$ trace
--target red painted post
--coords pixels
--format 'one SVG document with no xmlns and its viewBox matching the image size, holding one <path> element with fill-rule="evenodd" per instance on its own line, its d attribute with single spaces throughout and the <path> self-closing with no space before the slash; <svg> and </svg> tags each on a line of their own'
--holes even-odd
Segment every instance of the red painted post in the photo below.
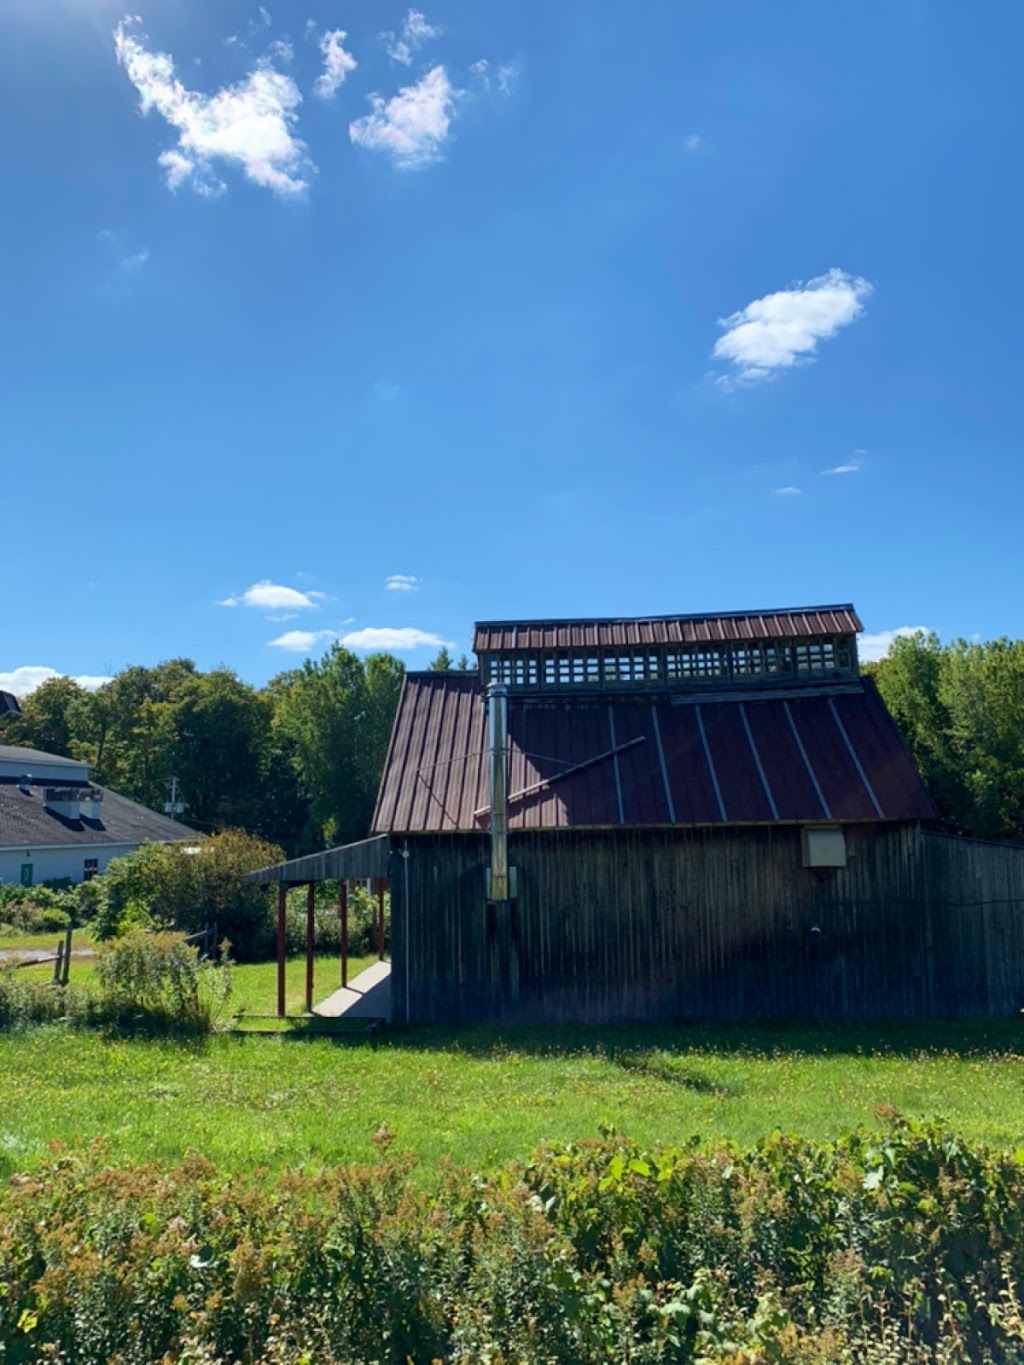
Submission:
<svg viewBox="0 0 1024 1365">
<path fill-rule="evenodd" d="M 378 879 L 377 884 L 378 906 L 378 954 L 379 960 L 383 961 L 384 957 L 384 907 L 385 879 Z"/>
<path fill-rule="evenodd" d="M 314 985 L 314 948 L 315 926 L 314 916 L 315 900 L 315 884 L 311 881 L 307 886 L 306 953 L 306 1012 L 311 1014 L 313 1005 Z"/>
<path fill-rule="evenodd" d="M 279 1017 L 284 1017 L 286 996 L 285 989 L 285 935 L 287 886 L 283 882 L 279 884 L 278 897 L 277 956 L 277 1012 Z"/>
<path fill-rule="evenodd" d="M 343 880 L 339 884 L 340 934 L 341 986 L 347 987 L 348 963 L 348 883 Z"/>
</svg>

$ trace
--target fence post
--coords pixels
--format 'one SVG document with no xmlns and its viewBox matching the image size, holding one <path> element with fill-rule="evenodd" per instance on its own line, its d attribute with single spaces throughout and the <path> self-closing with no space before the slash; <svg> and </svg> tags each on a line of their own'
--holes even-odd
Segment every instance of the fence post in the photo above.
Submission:
<svg viewBox="0 0 1024 1365">
<path fill-rule="evenodd" d="M 64 946 L 63 941 L 59 940 L 56 946 L 56 951 L 53 978 L 53 984 L 58 985 L 62 984 L 62 963 Z"/>
<path fill-rule="evenodd" d="M 385 880 L 382 878 L 377 880 L 378 916 L 377 934 L 378 942 L 378 957 L 381 962 L 384 958 L 384 908 Z"/>
<path fill-rule="evenodd" d="M 306 981 L 305 990 L 306 1012 L 311 1014 L 313 1006 L 314 984 L 315 913 L 315 885 L 312 881 L 307 886 L 306 925 Z"/>
<path fill-rule="evenodd" d="M 342 879 L 339 883 L 340 939 L 341 977 L 341 984 L 343 988 L 347 986 L 348 966 L 348 882 Z"/>
<path fill-rule="evenodd" d="M 284 1018 L 286 1010 L 285 969 L 285 939 L 287 883 L 281 882 L 278 889 L 277 962 L 277 1012 L 279 1017 Z"/>
<path fill-rule="evenodd" d="M 61 984 L 65 986 L 68 984 L 69 978 L 72 944 L 73 928 L 69 925 L 66 931 L 64 948 L 63 971 Z"/>
</svg>

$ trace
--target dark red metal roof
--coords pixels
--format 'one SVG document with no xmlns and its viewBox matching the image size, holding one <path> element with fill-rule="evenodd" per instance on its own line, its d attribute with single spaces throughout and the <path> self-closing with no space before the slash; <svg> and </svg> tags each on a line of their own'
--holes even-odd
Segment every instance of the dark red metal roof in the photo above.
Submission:
<svg viewBox="0 0 1024 1365">
<path fill-rule="evenodd" d="M 852 605 L 845 605 L 748 612 L 626 619 L 567 620 L 476 623 L 473 649 L 478 654 L 487 652 L 630 646 L 683 643 L 692 644 L 721 641 L 761 641 L 855 634 L 864 628 Z"/>
<path fill-rule="evenodd" d="M 507 708 L 510 755 L 509 829 L 684 824 L 931 820 L 938 814 L 872 681 L 861 682 L 758 699 L 640 698 L 534 701 L 510 697 Z M 406 676 L 373 823 L 373 833 L 478 830 L 487 826 L 488 807 L 486 707 L 475 674 L 429 673 Z"/>
</svg>

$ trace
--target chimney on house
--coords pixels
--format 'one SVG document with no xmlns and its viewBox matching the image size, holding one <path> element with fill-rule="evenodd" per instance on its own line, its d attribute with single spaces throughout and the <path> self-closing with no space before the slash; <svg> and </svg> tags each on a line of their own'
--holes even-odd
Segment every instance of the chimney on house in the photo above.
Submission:
<svg viewBox="0 0 1024 1365">
<path fill-rule="evenodd" d="M 81 792 L 80 803 L 80 810 L 81 818 L 97 822 L 102 821 L 102 812 L 103 790 L 96 788 L 89 788 Z"/>
<path fill-rule="evenodd" d="M 25 794 L 31 794 L 32 780 L 32 774 L 26 772 L 19 780 L 19 790 Z"/>
<path fill-rule="evenodd" d="M 66 819 L 76 821 L 81 818 L 81 808 L 82 792 L 80 788 L 46 788 L 44 795 L 44 805 L 46 809 Z"/>
</svg>

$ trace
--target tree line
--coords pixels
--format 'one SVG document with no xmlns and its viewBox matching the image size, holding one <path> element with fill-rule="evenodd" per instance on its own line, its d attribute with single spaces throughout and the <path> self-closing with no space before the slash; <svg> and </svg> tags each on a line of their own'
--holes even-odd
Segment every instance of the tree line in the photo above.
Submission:
<svg viewBox="0 0 1024 1365">
<path fill-rule="evenodd" d="M 896 640 L 885 660 L 864 670 L 874 676 L 880 692 L 903 735 L 947 825 L 956 832 L 981 838 L 1024 841 L 1024 641 L 1005 639 L 976 643 L 959 639 L 943 645 L 935 634 L 922 634 Z"/>
<path fill-rule="evenodd" d="M 170 798 L 172 778 L 184 807 L 183 822 L 205 833 L 237 827 L 281 846 L 290 856 L 366 837 L 404 674 L 402 662 L 383 652 L 362 658 L 336 645 L 320 659 L 277 675 L 263 688 L 254 688 L 225 667 L 203 672 L 190 659 L 173 659 L 151 667 L 129 667 L 93 693 L 65 677 L 52 679 L 21 701 L 23 715 L 4 728 L 3 741 L 88 761 L 93 781 L 159 811 Z"/>
<path fill-rule="evenodd" d="M 96 692 L 86 692 L 69 678 L 54 678 L 22 701 L 23 715 L 7 724 L 3 740 L 86 760 L 96 781 L 159 811 L 169 798 L 171 779 L 177 777 L 186 824 L 205 832 L 237 827 L 282 846 L 290 856 L 367 836 L 404 672 L 401 662 L 386 653 L 360 658 L 337 645 L 321 658 L 280 674 L 262 688 L 254 688 L 224 667 L 202 673 L 189 659 L 173 659 L 151 668 L 129 667 Z M 977 837 L 1024 841 L 1024 641 L 1004 639 L 980 643 L 957 640 L 943 645 L 934 634 L 898 639 L 883 662 L 866 666 L 900 729 L 949 829 Z M 431 667 L 452 668 L 452 658 L 442 649 Z M 464 656 L 456 667 L 470 667 Z"/>
</svg>

